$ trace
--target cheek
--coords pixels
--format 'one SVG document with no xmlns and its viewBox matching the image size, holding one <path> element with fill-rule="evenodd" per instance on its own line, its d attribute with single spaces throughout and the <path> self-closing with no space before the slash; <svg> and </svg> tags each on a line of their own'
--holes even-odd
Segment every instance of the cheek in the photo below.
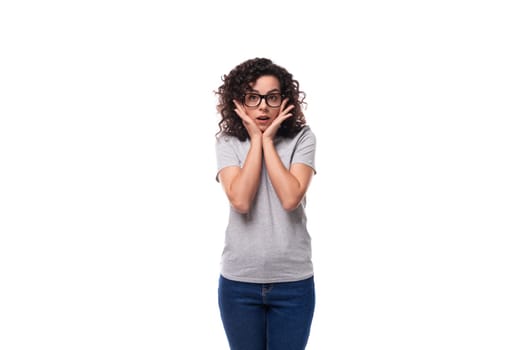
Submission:
<svg viewBox="0 0 525 350">
<path fill-rule="evenodd" d="M 246 112 L 249 118 L 250 117 L 252 119 L 256 119 L 257 116 L 256 111 L 252 110 L 246 110 Z"/>
<path fill-rule="evenodd" d="M 275 110 L 270 111 L 270 117 L 271 119 L 275 119 L 279 114 L 279 109 L 275 109 Z"/>
</svg>

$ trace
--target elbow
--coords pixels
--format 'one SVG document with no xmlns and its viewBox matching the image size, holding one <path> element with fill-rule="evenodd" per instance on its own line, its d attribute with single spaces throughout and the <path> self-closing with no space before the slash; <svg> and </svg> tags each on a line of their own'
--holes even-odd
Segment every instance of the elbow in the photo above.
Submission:
<svg viewBox="0 0 525 350">
<path fill-rule="evenodd" d="M 295 210 L 299 205 L 301 201 L 302 200 L 292 200 L 288 201 L 283 201 L 282 204 L 284 210 L 288 212 L 291 212 Z"/>
<path fill-rule="evenodd" d="M 304 193 L 299 193 L 295 195 L 290 195 L 289 197 L 281 198 L 281 202 L 283 209 L 287 212 L 291 212 L 297 209 L 302 202 L 304 197 Z"/>
<path fill-rule="evenodd" d="M 250 208 L 250 203 L 246 202 L 238 201 L 231 201 L 230 203 L 233 209 L 238 213 L 242 214 L 246 214 L 249 212 Z"/>
</svg>

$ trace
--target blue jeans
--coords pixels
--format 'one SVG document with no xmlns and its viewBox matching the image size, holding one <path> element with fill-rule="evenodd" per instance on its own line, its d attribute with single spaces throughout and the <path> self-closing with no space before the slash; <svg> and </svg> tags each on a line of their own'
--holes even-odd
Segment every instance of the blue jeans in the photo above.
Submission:
<svg viewBox="0 0 525 350">
<path fill-rule="evenodd" d="M 220 276 L 219 283 L 219 304 L 222 321 L 231 350 L 304 350 L 308 341 L 315 305 L 315 290 L 313 277 L 295 282 L 273 283 L 267 284 L 236 282 Z"/>
</svg>

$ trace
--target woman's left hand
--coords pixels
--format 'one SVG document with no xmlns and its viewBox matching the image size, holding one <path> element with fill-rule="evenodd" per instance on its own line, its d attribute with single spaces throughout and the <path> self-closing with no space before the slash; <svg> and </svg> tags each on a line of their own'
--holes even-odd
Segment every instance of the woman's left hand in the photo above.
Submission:
<svg viewBox="0 0 525 350">
<path fill-rule="evenodd" d="M 287 119 L 293 115 L 290 111 L 294 108 L 294 105 L 285 106 L 290 99 L 286 98 L 281 105 L 279 114 L 268 127 L 263 133 L 263 138 L 268 138 L 273 140 L 273 139 L 277 132 L 281 124 Z"/>
</svg>

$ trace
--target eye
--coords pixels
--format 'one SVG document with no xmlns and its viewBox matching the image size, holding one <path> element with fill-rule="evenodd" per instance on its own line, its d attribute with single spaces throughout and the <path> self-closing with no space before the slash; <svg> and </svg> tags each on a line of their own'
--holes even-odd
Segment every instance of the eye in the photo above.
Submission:
<svg viewBox="0 0 525 350">
<path fill-rule="evenodd" d="M 259 96 L 255 94 L 247 94 L 246 96 L 246 100 L 248 101 L 255 102 L 259 100 Z"/>
<path fill-rule="evenodd" d="M 266 97 L 270 100 L 268 101 L 274 102 L 278 101 L 280 99 L 280 95 L 278 94 L 271 94 Z"/>
</svg>

